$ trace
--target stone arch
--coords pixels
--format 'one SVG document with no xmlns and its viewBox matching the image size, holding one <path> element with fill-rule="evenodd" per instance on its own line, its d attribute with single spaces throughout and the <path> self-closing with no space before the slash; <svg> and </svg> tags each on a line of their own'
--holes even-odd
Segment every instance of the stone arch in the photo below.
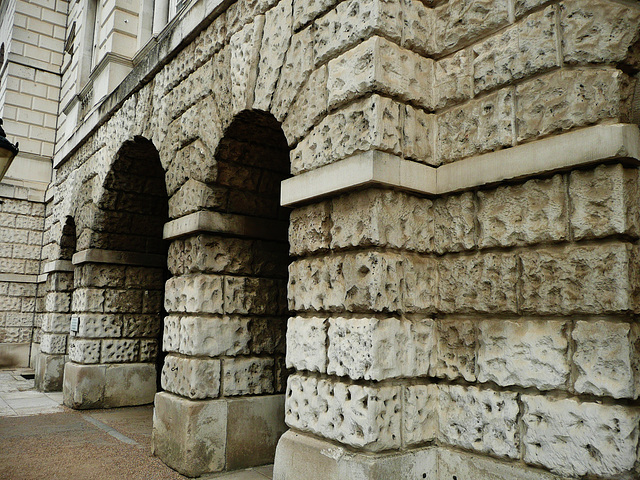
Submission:
<svg viewBox="0 0 640 480">
<path fill-rule="evenodd" d="M 288 212 L 279 205 L 280 182 L 289 175 L 289 149 L 280 125 L 272 115 L 263 111 L 251 110 L 239 113 L 225 130 L 206 169 L 211 175 L 207 178 L 188 178 L 169 200 L 171 221 L 165 229 L 165 237 L 171 241 L 168 260 L 171 277 L 166 283 L 165 302 L 167 310 L 163 343 L 167 353 L 162 373 L 163 392 L 157 395 L 154 419 L 154 452 L 169 466 L 189 476 L 197 476 L 207 472 L 238 469 L 272 462 L 278 438 L 284 431 L 284 391 L 286 387 L 285 344 L 287 314 L 286 297 L 287 270 L 289 261 L 287 236 Z M 184 429 L 183 423 L 195 427 Z"/>
<path fill-rule="evenodd" d="M 72 302 L 72 315 L 77 318 L 78 330 L 71 333 L 69 348 L 70 363 L 65 366 L 64 399 L 68 406 L 81 409 L 145 404 L 152 402 L 156 390 L 159 335 L 162 329 L 163 307 L 163 293 L 166 265 L 166 245 L 162 237 L 168 207 L 164 174 L 155 145 L 144 137 L 137 136 L 120 146 L 98 193 L 94 192 L 97 201 L 84 205 L 83 213 L 86 237 L 83 242 L 84 249 L 74 254 L 75 286 Z"/>
</svg>

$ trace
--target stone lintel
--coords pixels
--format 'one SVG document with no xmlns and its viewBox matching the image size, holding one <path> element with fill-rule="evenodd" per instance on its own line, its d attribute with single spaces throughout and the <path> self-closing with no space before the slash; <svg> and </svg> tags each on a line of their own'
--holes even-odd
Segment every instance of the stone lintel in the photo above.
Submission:
<svg viewBox="0 0 640 480">
<path fill-rule="evenodd" d="M 166 259 L 163 255 L 142 253 L 96 249 L 87 249 L 74 254 L 72 260 L 73 265 L 78 265 L 86 263 L 100 263 L 124 265 L 151 267 L 164 267 L 166 263 Z"/>
<path fill-rule="evenodd" d="M 226 214 L 210 211 L 199 211 L 169 222 L 165 224 L 163 237 L 166 241 L 199 233 L 217 233 L 272 240 L 279 240 L 286 238 L 287 222 L 277 220 L 233 214 Z"/>
<path fill-rule="evenodd" d="M 365 186 L 382 185 L 426 195 L 440 195 L 556 172 L 613 160 L 624 160 L 640 165 L 640 133 L 636 125 L 624 124 L 594 126 L 547 138 L 514 147 L 469 158 L 434 168 L 390 154 L 375 151 L 365 152 L 283 181 L 281 192 L 281 206 L 291 206 Z"/>
<path fill-rule="evenodd" d="M 38 283 L 39 275 L 17 274 L 13 274 L 9 273 L 7 274 L 0 274 L 0 282 L 26 283 Z"/>
<path fill-rule="evenodd" d="M 72 261 L 66 260 L 57 260 L 46 263 L 43 267 L 43 274 L 55 272 L 73 272 L 74 268 Z"/>
</svg>

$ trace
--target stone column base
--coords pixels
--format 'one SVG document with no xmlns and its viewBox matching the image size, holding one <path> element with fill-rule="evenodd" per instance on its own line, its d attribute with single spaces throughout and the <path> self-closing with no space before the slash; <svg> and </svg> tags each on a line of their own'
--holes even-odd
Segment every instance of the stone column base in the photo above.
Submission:
<svg viewBox="0 0 640 480">
<path fill-rule="evenodd" d="M 76 409 L 106 408 L 141 405 L 152 403 L 156 390 L 156 368 L 155 364 L 146 363 L 85 365 L 68 362 L 64 368 L 63 397 L 66 406 Z"/>
<path fill-rule="evenodd" d="M 275 449 L 279 438 L 286 429 L 284 422 L 284 395 L 276 395 L 205 400 L 192 400 L 166 392 L 156 394 L 153 424 L 153 453 L 170 467 L 187 476 L 194 477 L 207 473 L 239 469 L 273 463 Z"/>
<path fill-rule="evenodd" d="M 366 454 L 350 451 L 334 443 L 309 435 L 289 430 L 280 439 L 276 452 L 273 480 L 377 480 L 408 479 L 449 480 L 455 479 L 492 480 L 562 480 L 556 476 L 535 468 L 530 468 L 518 463 L 511 463 L 442 447 L 432 446 L 417 449 L 381 454 Z"/>
<path fill-rule="evenodd" d="M 48 392 L 61 391 L 63 388 L 63 381 L 64 367 L 69 358 L 64 355 L 57 355 L 40 353 L 36 356 L 35 367 L 35 388 L 39 391 Z"/>
</svg>

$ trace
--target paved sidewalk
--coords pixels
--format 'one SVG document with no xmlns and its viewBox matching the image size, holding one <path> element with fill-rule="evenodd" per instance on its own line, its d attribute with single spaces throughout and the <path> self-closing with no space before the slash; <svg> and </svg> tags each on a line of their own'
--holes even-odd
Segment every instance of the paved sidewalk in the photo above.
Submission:
<svg viewBox="0 0 640 480">
<path fill-rule="evenodd" d="M 63 406 L 61 393 L 44 394 L 33 390 L 33 379 L 28 378 L 33 372 L 26 369 L 0 370 L 0 480 L 182 480 L 187 478 L 170 469 L 157 458 L 151 455 L 152 405 L 112 409 L 76 411 Z M 241 471 L 203 476 L 202 480 L 218 479 L 225 480 L 263 480 L 272 478 L 272 466 L 265 466 Z"/>
</svg>

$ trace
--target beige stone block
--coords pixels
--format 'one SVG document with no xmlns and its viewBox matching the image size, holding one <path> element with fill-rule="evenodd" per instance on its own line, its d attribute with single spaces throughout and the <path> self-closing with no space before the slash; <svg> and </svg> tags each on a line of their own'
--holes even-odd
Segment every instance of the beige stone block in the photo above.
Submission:
<svg viewBox="0 0 640 480">
<path fill-rule="evenodd" d="M 288 321 L 286 336 L 287 341 L 286 358 L 286 364 L 287 368 L 294 368 L 299 371 L 304 370 L 326 373 L 327 363 L 327 337 L 328 323 L 326 318 L 316 317 L 291 317 Z"/>
<path fill-rule="evenodd" d="M 497 392 L 458 385 L 439 385 L 439 438 L 441 442 L 467 449 L 502 457 L 519 458 L 519 434 L 518 421 L 519 407 L 517 401 L 517 393 Z"/>
<path fill-rule="evenodd" d="M 293 10 L 293 2 L 279 2 L 274 8 L 266 12 L 259 59 L 258 72 L 255 89 L 255 99 L 254 108 L 268 111 L 271 104 L 272 98 L 291 39 L 292 34 Z"/>
<path fill-rule="evenodd" d="M 98 340 L 85 340 L 74 338 L 69 338 L 69 360 L 73 362 L 84 364 L 95 364 L 100 363 L 100 356 L 101 342 Z"/>
<path fill-rule="evenodd" d="M 575 477 L 589 475 L 612 477 L 618 475 L 634 476 L 634 467 L 638 442 L 638 423 L 640 416 L 637 409 L 628 406 L 606 405 L 587 402 L 581 403 L 573 399 L 556 400 L 539 396 L 522 395 L 524 412 L 522 420 L 524 425 L 522 441 L 524 448 L 524 462 L 542 466 L 556 474 Z"/>
<path fill-rule="evenodd" d="M 214 235 L 201 234 L 175 243 L 176 245 L 170 249 L 169 266 L 172 271 L 183 273 L 218 273 L 247 274 L 251 273 L 252 255 L 252 244 L 251 240 L 229 237 L 225 237 Z"/>
<path fill-rule="evenodd" d="M 67 334 L 56 334 L 46 333 L 42 335 L 40 343 L 40 352 L 48 354 L 65 354 L 67 347 Z"/>
<path fill-rule="evenodd" d="M 119 337 L 122 333 L 122 319 L 119 315 L 106 314 L 78 314 L 78 331 L 76 335 L 79 337 L 90 338 L 96 338 Z M 67 317 L 67 323 L 69 320 Z"/>
<path fill-rule="evenodd" d="M 227 404 L 219 401 L 195 401 L 186 399 L 167 392 L 156 393 L 153 423 L 153 453 L 169 466 L 183 474 L 195 477 L 206 473 L 224 470 L 226 459 L 227 417 Z M 177 417 L 184 420 L 180 422 L 176 422 Z"/>
<path fill-rule="evenodd" d="M 636 237 L 640 234 L 640 228 L 637 214 L 638 210 L 638 170 L 625 168 L 621 165 L 602 165 L 592 170 L 572 172 L 569 178 L 569 193 L 571 201 L 571 223 L 574 239 L 595 238 L 618 234 L 624 234 Z"/>
<path fill-rule="evenodd" d="M 135 363 L 137 364 L 115 365 L 108 365 L 106 371 L 106 378 L 103 408 L 112 408 L 117 407 L 143 405 L 152 403 L 156 392 L 156 366 L 152 363 Z"/>
<path fill-rule="evenodd" d="M 166 352 L 178 352 L 180 348 L 181 338 L 180 339 L 181 326 L 180 317 L 176 316 L 168 316 L 164 318 L 163 341 L 163 350 Z"/>
<path fill-rule="evenodd" d="M 508 0 L 463 0 L 462 1 L 450 2 L 435 8 L 434 35 L 436 52 L 450 51 L 461 45 L 470 43 L 492 31 L 496 30 L 508 22 Z"/>
<path fill-rule="evenodd" d="M 71 294 L 64 292 L 50 292 L 46 294 L 45 301 L 45 307 L 48 312 L 57 312 L 66 313 L 70 311 L 71 303 Z M 7 308 L 6 304 L 2 310 L 11 310 L 11 308 Z M 7 301 L 15 301 L 19 302 L 19 298 L 18 300 L 12 299 L 11 300 L 7 299 Z"/>
<path fill-rule="evenodd" d="M 518 307 L 517 303 L 516 286 L 519 275 L 516 255 L 511 253 L 501 254 L 491 253 L 467 255 L 445 256 L 438 262 L 439 282 L 439 309 L 446 313 L 485 312 L 487 313 L 508 312 L 515 313 Z"/>
<path fill-rule="evenodd" d="M 608 1 L 598 0 L 593 1 L 569 0 L 561 3 L 561 27 L 563 32 L 562 43 L 565 63 L 616 63 L 625 59 L 632 44 L 637 41 L 637 32 L 640 27 L 640 12 L 635 5 L 612 4 Z"/>
<path fill-rule="evenodd" d="M 400 105 L 393 100 L 377 95 L 373 95 L 359 100 L 327 116 L 296 146 L 291 155 L 291 170 L 293 174 L 297 174 L 318 168 L 349 156 L 355 153 L 373 150 L 380 150 L 400 154 L 402 133 L 400 118 Z"/>
<path fill-rule="evenodd" d="M 599 321 L 577 321 L 572 332 L 572 337 L 575 343 L 575 350 L 573 354 L 573 362 L 576 367 L 575 388 L 576 392 L 619 398 L 637 398 L 640 392 L 640 377 L 638 373 L 640 366 L 640 327 L 635 323 Z"/>
<path fill-rule="evenodd" d="M 203 183 L 189 178 L 169 200 L 169 216 L 173 219 L 204 209 L 221 208 L 225 205 L 226 193 L 220 189 L 216 189 Z"/>
<path fill-rule="evenodd" d="M 557 17 L 555 5 L 534 13 L 512 26 L 489 38 L 473 46 L 474 57 L 473 64 L 473 71 L 476 94 L 552 68 L 559 65 L 559 56 L 557 48 Z"/>
<path fill-rule="evenodd" d="M 288 234 L 291 255 L 300 255 L 328 249 L 330 240 L 330 214 L 331 202 L 325 201 L 291 210 Z"/>
<path fill-rule="evenodd" d="M 63 376 L 66 357 L 63 355 L 52 355 L 40 353 L 36 356 L 35 367 L 35 387 L 40 391 L 46 392 L 57 391 L 61 391 L 63 387 Z"/>
<path fill-rule="evenodd" d="M 570 246 L 527 251 L 520 254 L 522 265 L 521 295 L 522 301 L 521 310 L 528 313 L 547 314 L 587 313 L 594 314 L 624 312 L 636 308 L 637 287 L 634 280 L 636 273 L 635 261 L 631 246 L 624 243 L 616 242 L 606 244 L 583 246 Z"/>
<path fill-rule="evenodd" d="M 415 51 L 425 56 L 431 56 L 435 51 L 434 34 L 435 10 L 430 6 L 434 2 L 421 0 L 402 0 L 403 34 L 402 46 Z"/>
<path fill-rule="evenodd" d="M 186 355 L 215 357 L 223 355 L 249 354 L 249 344 L 251 339 L 248 326 L 250 319 L 245 317 L 194 317 L 190 316 L 181 318 L 180 325 L 180 341 L 179 352 Z"/>
<path fill-rule="evenodd" d="M 42 328 L 43 332 L 56 333 L 68 333 L 70 326 L 70 316 L 67 314 L 63 314 L 48 312 L 43 316 Z"/>
<path fill-rule="evenodd" d="M 238 277 L 226 276 L 224 283 L 225 296 L 224 307 L 224 312 L 228 314 L 276 315 L 278 315 L 284 308 L 284 280 L 276 280 L 267 278 L 245 277 Z"/>
<path fill-rule="evenodd" d="M 401 283 L 402 303 L 402 310 L 407 313 L 433 313 L 437 308 L 438 297 L 437 290 L 437 259 L 430 257 L 423 257 L 416 255 L 406 255 L 402 261 L 402 280 L 397 280 Z"/>
<path fill-rule="evenodd" d="M 415 108 L 409 105 L 404 105 L 404 121 L 402 143 L 402 147 L 405 158 L 432 166 L 437 166 L 437 161 L 435 151 L 436 125 L 436 116 L 432 114 L 427 114 L 424 110 Z"/>
<path fill-rule="evenodd" d="M 380 35 L 395 41 L 400 42 L 402 35 L 401 6 L 399 1 L 379 0 L 348 0 L 337 5 L 337 7 L 315 21 L 315 35 L 314 50 L 316 66 L 322 63 L 373 35 Z"/>
<path fill-rule="evenodd" d="M 121 339 L 109 339 L 107 340 L 102 340 L 101 355 L 101 363 L 125 363 L 138 361 L 139 355 L 139 340 Z"/>
<path fill-rule="evenodd" d="M 139 315 L 141 314 L 127 315 L 123 315 L 123 324 L 122 335 L 125 337 L 148 337 L 155 338 L 157 337 L 161 327 L 161 316 L 157 313 L 152 315 Z M 161 302 L 156 311 L 161 310 Z"/>
<path fill-rule="evenodd" d="M 231 67 L 231 79 L 232 111 L 236 114 L 246 109 L 251 108 L 254 100 L 254 91 L 256 84 L 259 56 L 265 20 L 265 16 L 259 15 L 253 22 L 249 23 L 231 37 L 230 43 Z"/>
<path fill-rule="evenodd" d="M 162 388 L 170 392 L 193 399 L 215 398 L 219 396 L 220 390 L 220 360 L 216 359 L 205 359 L 180 357 L 174 354 L 170 354 L 165 357 L 165 361 L 162 369 L 161 380 Z"/>
<path fill-rule="evenodd" d="M 515 92 L 513 88 L 505 88 L 488 95 L 468 102 L 461 106 L 455 107 L 437 116 L 437 128 L 438 132 L 437 147 L 438 162 L 449 163 L 459 159 L 514 145 L 515 141 Z"/>
<path fill-rule="evenodd" d="M 64 405 L 76 409 L 81 409 L 98 408 L 103 405 L 106 380 L 106 366 L 102 365 L 81 365 L 69 362 L 64 365 L 63 397 Z"/>
<path fill-rule="evenodd" d="M 71 307 L 73 312 L 85 312 L 100 313 L 104 311 L 104 304 L 105 300 L 104 297 L 105 291 L 102 289 L 96 289 L 76 288 L 73 292 L 72 299 L 72 303 Z"/>
<path fill-rule="evenodd" d="M 409 321 L 392 318 L 381 319 L 373 318 L 348 318 L 338 317 L 329 319 L 328 340 L 328 360 L 327 373 L 342 377 L 347 376 L 354 380 L 383 380 L 388 378 L 426 376 L 431 365 L 434 345 L 433 323 L 431 319 Z"/>
<path fill-rule="evenodd" d="M 285 408 L 285 422 L 292 428 L 313 433 L 329 439 L 338 441 L 343 444 L 369 451 L 378 451 L 399 447 L 401 426 L 400 395 L 399 387 L 391 386 L 366 386 L 347 384 L 339 381 L 296 375 L 291 375 L 288 381 L 288 390 Z"/>
<path fill-rule="evenodd" d="M 476 381 L 476 359 L 477 341 L 476 320 L 457 318 L 443 318 L 435 321 L 436 341 L 436 351 L 433 372 L 434 376 L 454 380 L 461 377 L 470 382 Z"/>
<path fill-rule="evenodd" d="M 550 179 L 538 180 L 531 180 L 521 185 L 500 187 L 494 190 L 478 192 L 478 228 L 479 236 L 478 243 L 481 248 L 497 246 L 503 247 L 548 242 L 556 242 L 568 239 L 567 203 L 566 186 L 562 175 L 556 175 Z"/>
<path fill-rule="evenodd" d="M 270 394 L 274 393 L 274 358 L 249 357 L 236 357 L 222 359 L 222 388 L 221 395 L 226 396 L 249 395 L 257 395 Z"/>
<path fill-rule="evenodd" d="M 426 109 L 433 108 L 433 75 L 434 61 L 402 48 L 381 37 L 373 37 L 328 63 L 329 72 L 328 83 L 329 96 L 328 103 L 330 108 L 372 91 L 393 97 Z"/>
<path fill-rule="evenodd" d="M 283 131 L 290 145 L 300 141 L 309 131 L 327 113 L 327 105 L 328 95 L 327 86 L 328 70 L 325 64 L 312 73 L 302 89 L 300 91 L 291 107 L 285 120 L 282 125 Z"/>
<path fill-rule="evenodd" d="M 210 313 L 219 314 L 223 313 L 223 277 L 218 275 L 191 275 L 187 276 L 173 277 L 166 282 L 165 293 L 165 308 L 167 312 L 174 313 L 182 312 L 197 313 Z"/>
<path fill-rule="evenodd" d="M 294 29 L 297 30 L 309 23 L 335 6 L 340 0 L 294 0 Z"/>
<path fill-rule="evenodd" d="M 158 353 L 158 340 L 140 340 L 140 351 L 139 358 L 140 362 L 154 363 L 157 357 Z"/>
<path fill-rule="evenodd" d="M 545 320 L 485 320 L 478 323 L 478 352 L 477 356 L 478 382 L 493 382 L 502 386 L 516 385 L 526 387 L 534 387 L 539 390 L 558 389 L 566 389 L 570 371 L 568 354 L 569 344 L 567 331 L 569 327 L 567 321 Z"/>
<path fill-rule="evenodd" d="M 455 53 L 436 62 L 434 70 L 434 106 L 438 109 L 454 103 L 460 103 L 473 97 L 474 91 L 474 84 L 472 60 L 474 56 L 470 49 L 463 49 Z"/>
<path fill-rule="evenodd" d="M 625 122 L 629 114 L 629 108 L 626 104 L 629 93 L 627 89 L 628 79 L 621 71 L 611 68 L 574 69 L 573 70 L 561 69 L 516 86 L 518 142 L 572 128 L 594 124 L 606 119 Z"/>
<path fill-rule="evenodd" d="M 403 388 L 403 404 L 402 427 L 404 445 L 409 446 L 417 445 L 436 440 L 438 431 L 438 387 L 435 385 L 412 385 Z"/>
<path fill-rule="evenodd" d="M 473 192 L 466 192 L 461 194 L 441 197 L 434 200 L 435 229 L 434 240 L 437 253 L 453 252 L 473 249 L 476 245 L 476 211 L 475 198 Z"/>
<path fill-rule="evenodd" d="M 104 311 L 107 313 L 134 313 L 142 311 L 142 291 L 129 289 L 127 290 L 105 289 L 104 294 Z"/>
</svg>

